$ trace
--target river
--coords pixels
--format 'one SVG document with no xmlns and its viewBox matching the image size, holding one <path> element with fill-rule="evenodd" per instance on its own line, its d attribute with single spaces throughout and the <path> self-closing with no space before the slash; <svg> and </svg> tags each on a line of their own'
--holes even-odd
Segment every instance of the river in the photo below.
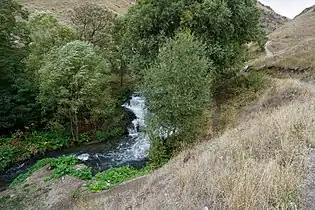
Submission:
<svg viewBox="0 0 315 210">
<path fill-rule="evenodd" d="M 56 152 L 49 152 L 41 156 L 35 157 L 19 165 L 13 167 L 6 171 L 7 172 L 0 173 L 0 190 L 4 190 L 13 179 L 22 173 L 26 172 L 28 168 L 35 164 L 39 160 L 46 157 L 59 157 L 63 155 L 74 155 L 83 163 L 88 166 L 92 167 L 94 172 L 104 171 L 113 167 L 118 167 L 126 165 L 130 165 L 137 168 L 142 167 L 145 163 L 150 147 L 150 143 L 148 138 L 143 131 L 145 127 L 145 117 L 147 112 L 144 99 L 140 94 L 134 93 L 126 103 L 121 106 L 133 113 L 135 117 L 128 127 L 128 135 L 122 137 L 108 142 L 86 145 L 76 147 Z"/>
</svg>

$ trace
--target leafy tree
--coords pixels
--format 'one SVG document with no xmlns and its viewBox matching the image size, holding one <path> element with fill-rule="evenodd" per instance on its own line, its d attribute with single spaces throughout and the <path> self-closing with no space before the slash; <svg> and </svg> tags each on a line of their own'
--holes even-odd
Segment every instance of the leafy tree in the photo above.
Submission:
<svg viewBox="0 0 315 210">
<path fill-rule="evenodd" d="M 256 0 L 200 0 L 196 1 L 186 0 L 138 0 L 136 4 L 131 8 L 125 18 L 127 25 L 129 37 L 128 39 L 129 45 L 133 52 L 133 57 L 132 68 L 138 71 L 144 70 L 153 63 L 158 54 L 160 47 L 170 38 L 174 37 L 176 32 L 184 29 L 189 30 L 200 40 L 207 44 L 205 55 L 212 60 L 216 69 L 215 85 L 217 89 L 224 87 L 224 81 L 234 76 L 244 61 L 245 50 L 243 45 L 252 41 L 257 41 L 261 30 L 259 22 L 260 16 L 259 10 L 256 6 Z"/>
<path fill-rule="evenodd" d="M 21 6 L 14 1 L 10 0 L 0 0 L 0 50 L 0 71 L 1 75 L 0 82 L 0 132 L 7 132 L 16 128 L 20 128 L 29 123 L 32 123 L 34 119 L 33 112 L 34 105 L 33 103 L 34 99 L 24 83 L 25 83 L 24 73 L 25 59 L 28 54 L 28 50 L 29 34 L 25 23 L 28 16 L 27 12 L 23 10 Z"/>
<path fill-rule="evenodd" d="M 143 88 L 147 102 L 148 108 L 153 114 L 151 118 L 152 122 L 150 128 L 153 134 L 162 129 L 168 137 L 167 147 L 170 149 L 177 146 L 178 141 L 188 141 L 194 138 L 198 129 L 197 123 L 202 113 L 209 104 L 211 97 L 211 77 L 213 70 L 212 63 L 205 56 L 205 45 L 198 41 L 188 33 L 180 33 L 172 40 L 170 40 L 161 48 L 155 64 L 145 73 L 145 84 Z"/>
<path fill-rule="evenodd" d="M 38 99 L 43 108 L 43 112 L 52 112 L 54 114 L 50 121 L 50 126 L 64 126 L 71 132 L 72 136 L 75 141 L 79 141 L 79 130 L 80 124 L 89 121 L 101 119 L 111 112 L 112 104 L 112 100 L 109 95 L 106 84 L 106 71 L 107 67 L 102 57 L 96 54 L 92 46 L 82 41 L 73 41 L 51 52 L 46 58 L 42 67 L 39 71 L 40 82 Z"/>
<path fill-rule="evenodd" d="M 112 41 L 108 49 L 106 49 L 105 53 L 104 53 L 110 64 L 111 72 L 114 74 L 118 75 L 120 79 L 120 86 L 122 89 L 125 75 L 128 73 L 128 66 L 129 48 L 127 47 L 126 36 L 126 27 L 125 22 L 118 18 L 115 22 L 112 33 Z"/>
<path fill-rule="evenodd" d="M 116 16 L 113 12 L 96 4 L 90 3 L 85 3 L 85 4 L 75 7 L 71 13 L 71 20 L 73 24 L 78 32 L 81 40 L 83 40 L 98 46 L 104 47 L 107 46 L 111 39 L 111 33 L 114 23 Z"/>
<path fill-rule="evenodd" d="M 30 69 L 31 73 L 36 72 L 41 66 L 41 64 L 44 59 L 45 54 L 49 53 L 53 48 L 62 46 L 67 43 L 76 39 L 76 34 L 75 30 L 67 26 L 60 23 L 56 17 L 52 13 L 48 12 L 44 12 L 36 12 L 31 15 L 28 22 L 28 27 L 30 31 L 30 35 L 31 41 L 30 47 L 31 51 L 28 60 L 28 66 Z"/>
</svg>

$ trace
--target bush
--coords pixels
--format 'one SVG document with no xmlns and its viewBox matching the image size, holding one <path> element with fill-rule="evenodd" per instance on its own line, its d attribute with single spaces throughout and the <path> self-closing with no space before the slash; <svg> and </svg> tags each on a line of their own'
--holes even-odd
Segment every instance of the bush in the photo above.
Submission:
<svg viewBox="0 0 315 210">
<path fill-rule="evenodd" d="M 150 168 L 146 168 L 138 170 L 133 168 L 129 166 L 123 166 L 125 167 L 118 168 L 114 168 L 107 170 L 107 171 L 96 174 L 91 181 L 88 187 L 91 191 L 96 192 L 109 189 L 127 180 L 140 176 L 144 175 L 150 172 L 151 170 Z"/>
<path fill-rule="evenodd" d="M 69 140 L 70 140 L 69 136 L 60 134 L 60 133 L 49 131 L 35 131 L 29 134 L 26 134 L 23 141 L 26 143 L 31 143 L 35 144 L 37 149 L 39 153 L 43 153 L 47 151 L 56 150 L 64 147 L 69 145 Z"/>
<path fill-rule="evenodd" d="M 211 81 L 213 69 L 212 64 L 205 56 L 205 46 L 188 33 L 179 33 L 175 39 L 169 41 L 160 51 L 155 65 L 146 72 L 143 91 L 147 101 L 148 110 L 155 115 L 151 116 L 148 130 L 151 139 L 155 139 L 159 135 L 158 132 L 162 127 L 168 137 L 166 144 L 166 150 L 171 152 L 184 142 L 190 142 L 195 140 L 197 135 L 198 120 L 201 116 L 204 110 L 210 105 L 211 97 Z"/>
<path fill-rule="evenodd" d="M 14 147 L 10 145 L 3 145 L 5 146 L 0 146 L 0 171 L 2 171 L 6 169 L 8 167 L 13 163 L 17 152 L 17 148 Z"/>
<path fill-rule="evenodd" d="M 74 166 L 78 164 L 78 159 L 74 156 L 63 156 L 59 158 L 47 158 L 40 160 L 25 173 L 24 174 L 20 174 L 10 185 L 10 187 L 14 187 L 18 185 L 24 181 L 33 173 L 40 168 L 44 167 L 46 165 L 50 164 L 52 171 L 52 172 L 51 176 L 47 177 L 44 181 L 48 181 L 52 179 L 57 179 L 63 176 L 68 175 L 84 180 L 90 180 L 92 177 L 92 169 L 88 167 L 80 169 L 74 169 Z"/>
<path fill-rule="evenodd" d="M 50 164 L 53 170 L 53 172 L 51 176 L 46 179 L 47 180 L 53 179 L 57 179 L 63 176 L 68 175 L 84 180 L 88 180 L 92 178 L 92 169 L 87 167 L 88 168 L 78 169 L 74 169 L 74 166 L 78 164 L 78 159 L 74 156 L 64 156 L 57 159 L 52 159 L 52 160 Z"/>
</svg>

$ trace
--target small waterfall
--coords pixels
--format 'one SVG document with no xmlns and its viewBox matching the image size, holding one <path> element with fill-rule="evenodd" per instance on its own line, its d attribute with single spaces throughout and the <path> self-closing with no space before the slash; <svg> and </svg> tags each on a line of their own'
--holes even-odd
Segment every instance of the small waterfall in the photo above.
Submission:
<svg viewBox="0 0 315 210">
<path fill-rule="evenodd" d="M 112 148 L 104 148 L 104 151 L 99 151 L 95 153 L 91 151 L 83 153 L 77 155 L 78 159 L 84 161 L 88 165 L 92 164 L 94 169 L 96 163 L 96 167 L 100 170 L 105 170 L 111 167 L 115 167 L 129 163 L 140 161 L 142 161 L 147 157 L 150 147 L 150 142 L 148 138 L 143 131 L 146 125 L 145 122 L 145 117 L 147 113 L 145 106 L 145 101 L 143 97 L 138 93 L 134 93 L 128 101 L 124 104 L 122 106 L 134 114 L 136 118 L 132 122 L 128 128 L 128 136 L 123 138 L 119 140 L 110 147 Z"/>
<path fill-rule="evenodd" d="M 86 165 L 92 167 L 96 171 L 103 171 L 113 167 L 119 167 L 125 165 L 130 165 L 136 167 L 142 167 L 145 163 L 150 147 L 150 141 L 143 131 L 146 125 L 145 122 L 145 117 L 147 113 L 144 99 L 140 94 L 136 93 L 131 96 L 131 99 L 121 106 L 135 114 L 135 118 L 128 128 L 129 135 L 111 141 L 88 145 L 83 145 L 73 148 L 66 149 L 61 151 L 57 151 L 49 152 L 41 156 L 32 158 L 17 166 L 12 167 L 5 172 L 0 173 L 0 191 L 5 189 L 10 182 L 21 173 L 24 173 L 39 160 L 46 157 L 59 157 L 63 155 L 74 155 Z"/>
</svg>

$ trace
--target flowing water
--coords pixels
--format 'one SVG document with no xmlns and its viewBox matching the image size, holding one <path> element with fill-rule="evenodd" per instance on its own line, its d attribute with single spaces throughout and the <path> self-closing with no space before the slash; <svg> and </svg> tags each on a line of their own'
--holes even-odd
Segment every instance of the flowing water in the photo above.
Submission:
<svg viewBox="0 0 315 210">
<path fill-rule="evenodd" d="M 119 167 L 125 165 L 130 165 L 134 167 L 141 167 L 145 164 L 147 155 L 150 147 L 150 143 L 149 140 L 143 131 L 145 127 L 145 116 L 147 112 L 144 99 L 140 94 L 135 93 L 131 97 L 131 99 L 121 106 L 134 114 L 135 118 L 128 127 L 128 135 L 109 142 L 81 146 L 56 152 L 49 152 L 42 156 L 33 158 L 20 165 L 13 167 L 5 172 L 0 174 L 0 189 L 4 189 L 16 176 L 27 171 L 28 168 L 44 157 L 58 157 L 64 155 L 74 155 L 86 165 L 92 167 L 95 172 L 103 171 L 113 167 Z"/>
</svg>

